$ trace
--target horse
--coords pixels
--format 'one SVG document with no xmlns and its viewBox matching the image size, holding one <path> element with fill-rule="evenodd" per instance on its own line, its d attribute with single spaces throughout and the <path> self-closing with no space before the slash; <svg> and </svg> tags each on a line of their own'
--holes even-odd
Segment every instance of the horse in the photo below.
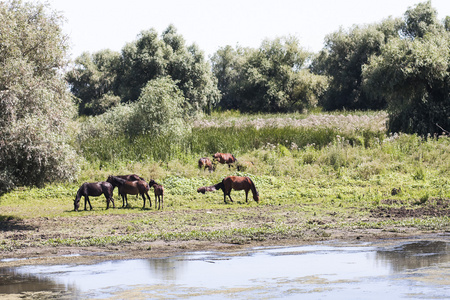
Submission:
<svg viewBox="0 0 450 300">
<path fill-rule="evenodd" d="M 213 156 L 213 160 L 216 161 L 217 161 L 222 164 L 228 164 L 229 169 L 231 165 L 231 164 L 235 163 L 237 160 L 232 153 L 215 153 Z"/>
<path fill-rule="evenodd" d="M 109 207 L 109 202 L 112 202 L 114 209 L 115 207 L 114 201 L 112 197 L 113 193 L 113 185 L 108 182 L 91 182 L 93 183 L 84 182 L 78 190 L 74 202 L 74 211 L 78 211 L 80 204 L 80 200 L 83 195 L 84 197 L 84 210 L 87 210 L 87 203 L 89 203 L 90 209 L 92 211 L 92 206 L 89 199 L 89 196 L 93 196 L 96 197 L 104 194 L 107 201 L 107 210 Z"/>
<path fill-rule="evenodd" d="M 155 201 L 155 208 L 156 208 L 158 202 L 158 210 L 162 207 L 163 210 L 164 202 L 164 188 L 163 186 L 156 183 L 156 182 L 152 185 L 154 189 Z"/>
<path fill-rule="evenodd" d="M 203 157 L 198 160 L 198 165 L 199 169 L 200 169 L 204 168 L 205 171 L 207 167 L 209 171 L 210 172 L 214 171 L 214 167 L 211 161 L 208 157 Z"/>
<path fill-rule="evenodd" d="M 114 176 L 122 179 L 123 179 L 127 181 L 134 181 L 143 180 L 145 179 L 135 174 L 130 174 L 128 175 L 120 175 Z M 119 198 L 121 196 L 120 193 L 118 194 Z M 114 188 L 116 187 L 113 184 Z"/>
<path fill-rule="evenodd" d="M 142 180 L 132 181 L 128 181 L 118 177 L 110 175 L 106 181 L 110 183 L 115 186 L 118 186 L 119 194 L 122 195 L 123 207 L 128 207 L 127 194 L 135 195 L 140 194 L 143 199 L 143 208 L 145 208 L 145 204 L 146 200 L 145 195 L 148 198 L 150 207 L 151 207 L 151 202 L 150 198 L 148 194 L 149 189 L 149 185 L 146 181 Z M 155 183 L 152 179 L 151 184 Z"/>
<path fill-rule="evenodd" d="M 253 199 L 257 202 L 259 202 L 259 195 L 253 182 L 249 177 L 229 176 L 224 178 L 221 182 L 211 186 L 201 187 L 197 189 L 197 193 L 203 193 L 217 190 L 222 189 L 224 196 L 224 202 L 227 203 L 226 196 L 228 196 L 232 203 L 233 201 L 230 195 L 232 189 L 237 190 L 244 190 L 246 195 L 246 203 L 248 203 L 248 191 L 251 190 L 253 195 Z"/>
</svg>

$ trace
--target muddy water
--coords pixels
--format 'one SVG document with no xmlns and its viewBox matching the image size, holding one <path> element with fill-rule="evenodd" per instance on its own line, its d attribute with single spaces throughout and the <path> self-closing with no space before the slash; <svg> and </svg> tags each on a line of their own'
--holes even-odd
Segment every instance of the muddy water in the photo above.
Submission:
<svg viewBox="0 0 450 300">
<path fill-rule="evenodd" d="M 140 259 L 104 262 L 93 265 L 26 266 L 14 268 L 0 269 L 0 297 L 12 299 L 22 297 L 45 299 L 54 297 L 60 299 L 266 299 L 384 299 L 450 299 L 450 240 L 420 240 L 383 245 L 379 244 L 342 245 L 326 244 L 292 247 L 274 247 L 254 248 L 238 252 L 194 252 L 161 259 Z"/>
</svg>

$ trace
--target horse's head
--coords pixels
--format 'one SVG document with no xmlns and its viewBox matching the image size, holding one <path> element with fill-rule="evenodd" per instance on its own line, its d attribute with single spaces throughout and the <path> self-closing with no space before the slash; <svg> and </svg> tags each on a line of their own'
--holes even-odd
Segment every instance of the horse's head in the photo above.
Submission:
<svg viewBox="0 0 450 300">
<path fill-rule="evenodd" d="M 74 211 L 78 211 L 80 204 L 80 198 L 82 198 L 77 195 L 75 198 L 74 203 Z"/>
<path fill-rule="evenodd" d="M 114 180 L 113 181 L 113 176 L 111 175 L 109 175 L 106 181 L 109 183 L 113 184 Z"/>
<path fill-rule="evenodd" d="M 258 204 L 260 199 L 259 197 L 259 193 L 255 193 L 254 195 L 253 193 L 253 198 Z"/>
</svg>

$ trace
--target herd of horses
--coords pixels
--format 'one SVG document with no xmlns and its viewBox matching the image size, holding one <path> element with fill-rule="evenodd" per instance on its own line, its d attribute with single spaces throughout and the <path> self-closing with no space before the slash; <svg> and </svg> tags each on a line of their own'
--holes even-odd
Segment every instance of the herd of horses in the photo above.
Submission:
<svg viewBox="0 0 450 300">
<path fill-rule="evenodd" d="M 92 208 L 89 198 L 91 196 L 96 197 L 104 195 L 107 202 L 107 210 L 111 201 L 114 208 L 113 190 L 117 187 L 119 197 L 122 197 L 123 207 L 128 207 L 127 195 L 141 195 L 143 202 L 143 208 L 144 210 L 147 198 L 151 208 L 152 203 L 148 193 L 152 186 L 154 190 L 155 200 L 155 209 L 158 204 L 158 210 L 163 209 L 164 203 L 164 187 L 156 182 L 152 179 L 148 182 L 143 178 L 135 174 L 117 176 L 109 175 L 106 181 L 96 182 L 89 182 L 83 183 L 77 192 L 74 202 L 74 211 L 78 211 L 81 197 L 84 197 L 84 210 L 87 210 L 87 203 L 92 211 Z M 227 195 L 232 203 L 233 201 L 230 195 L 231 190 L 245 190 L 246 202 L 248 202 L 248 193 L 251 189 L 254 201 L 259 202 L 259 195 L 253 182 L 249 177 L 235 176 L 227 176 L 220 182 L 214 185 L 210 186 L 201 187 L 197 189 L 197 193 L 203 193 L 211 191 L 222 190 L 224 194 L 224 202 L 227 203 L 226 197 Z M 216 163 L 227 164 L 230 169 L 232 164 L 238 161 L 231 153 L 215 153 L 213 157 L 213 162 L 207 157 L 199 158 L 198 165 L 200 169 L 207 169 L 211 172 L 215 170 Z"/>
</svg>

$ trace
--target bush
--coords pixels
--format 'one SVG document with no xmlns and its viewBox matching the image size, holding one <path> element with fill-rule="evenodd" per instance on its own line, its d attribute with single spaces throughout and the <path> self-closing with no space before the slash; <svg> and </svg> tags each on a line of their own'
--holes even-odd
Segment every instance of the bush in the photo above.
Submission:
<svg viewBox="0 0 450 300">
<path fill-rule="evenodd" d="M 44 5 L 23 4 L 19 1 L 0 2 L 0 28 L 2 42 L 0 48 L 0 114 L 0 193 L 19 185 L 42 185 L 50 181 L 71 179 L 75 176 L 77 168 L 75 152 L 68 146 L 67 126 L 74 115 L 75 110 L 60 71 L 65 65 L 66 38 L 62 34 L 59 23 L 59 16 L 55 13 L 47 13 Z"/>
</svg>

